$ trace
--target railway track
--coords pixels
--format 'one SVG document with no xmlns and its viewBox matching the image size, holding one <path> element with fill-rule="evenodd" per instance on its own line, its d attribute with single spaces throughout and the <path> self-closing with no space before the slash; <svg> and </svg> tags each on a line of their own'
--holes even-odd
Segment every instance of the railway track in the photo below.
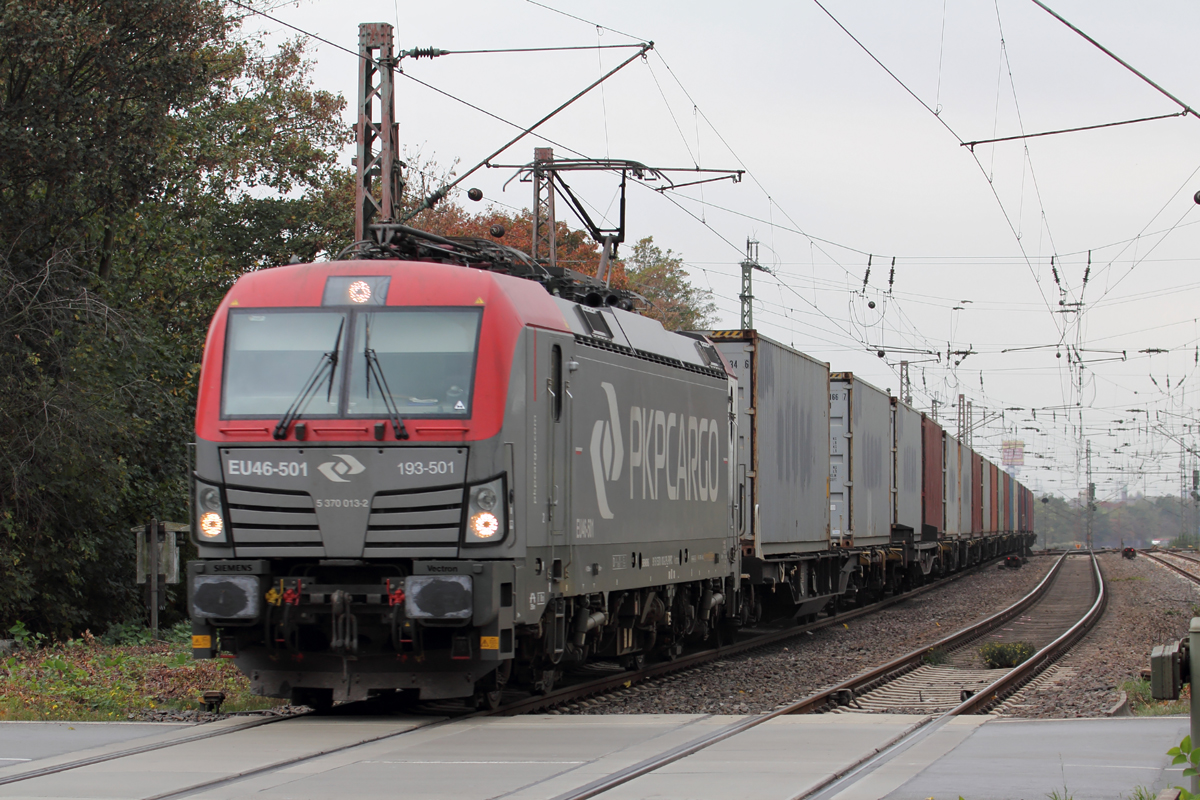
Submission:
<svg viewBox="0 0 1200 800">
<path fill-rule="evenodd" d="M 1200 584 L 1200 558 L 1189 554 L 1161 552 L 1142 552 L 1143 556 L 1179 574 L 1194 583 Z"/>
<path fill-rule="evenodd" d="M 1039 652 L 1086 614 L 1095 600 L 1092 559 L 1068 556 L 1059 562 L 1057 570 L 1047 577 L 1044 593 L 1018 613 L 994 625 L 989 631 L 953 637 L 945 644 L 926 652 L 920 665 L 899 677 L 872 688 L 836 709 L 837 713 L 907 713 L 934 714 L 947 712 L 969 698 L 981 692 L 1009 671 L 1003 668 L 989 668 L 979 655 L 979 647 L 986 643 L 1027 643 Z"/>
<path fill-rule="evenodd" d="M 837 710 L 853 704 L 857 696 L 894 684 L 903 676 L 919 668 L 929 650 L 939 647 L 955 652 L 993 633 L 1001 637 L 1016 633 L 1020 619 L 1028 620 L 1020 635 L 1037 630 L 1043 644 L 1031 658 L 1010 670 L 1000 670 L 979 690 L 962 697 L 947 710 L 928 713 L 920 723 L 880 751 L 820 783 L 804 797 L 831 798 L 855 780 L 910 747 L 955 716 L 984 713 L 1064 655 L 1099 619 L 1107 602 L 1103 580 L 1096 557 L 1079 558 L 1064 554 L 1045 578 L 1030 594 L 1005 610 L 942 640 L 931 648 L 924 648 L 831 688 L 768 713 L 747 719 L 569 792 L 558 795 L 553 800 L 586 800 L 674 763 L 781 716 Z M 1085 604 L 1073 602 L 1069 596 L 1090 581 L 1092 589 Z M 894 705 L 880 710 L 901 710 Z M 1083 566 L 1066 566 L 1073 561 Z"/>
<path fill-rule="evenodd" d="M 1001 556 L 911 591 L 804 625 L 792 625 L 774 630 L 744 632 L 739 641 L 684 655 L 671 661 L 650 665 L 637 672 L 611 669 L 593 678 L 585 678 L 544 695 L 511 699 L 493 713 L 507 716 L 541 712 L 667 676 L 686 672 L 720 659 L 780 643 L 816 630 L 845 623 L 946 586 L 966 576 L 995 565 L 1002 561 Z"/>
<path fill-rule="evenodd" d="M 466 713 L 462 708 L 429 706 L 423 715 L 350 724 L 368 730 L 339 730 L 339 721 L 348 721 L 353 709 L 339 705 L 330 714 L 229 720 L 132 745 L 113 746 L 0 769 L 0 797 L 10 796 L 10 787 L 20 792 L 28 781 L 51 782 L 64 774 L 99 770 L 110 774 L 115 762 L 126 762 L 133 772 L 139 763 L 151 763 L 197 746 L 211 752 L 226 753 L 225 757 L 205 757 L 209 764 L 222 764 L 219 774 L 195 779 L 171 790 L 145 796 L 149 800 L 169 800 L 283 769 L 313 759 L 468 718 L 492 715 L 507 716 L 531 713 L 671 674 L 690 670 L 714 660 L 781 642 L 820 628 L 844 623 L 940 588 L 978 570 L 995 565 L 996 559 L 895 597 L 838 614 L 810 624 L 743 635 L 742 640 L 647 667 L 639 672 L 614 671 L 555 690 L 547 695 L 514 699 L 495 711 Z M 290 754 L 276 759 L 246 758 L 247 754 L 284 749 Z M 299 732 L 303 729 L 329 728 L 335 735 L 304 738 Z M 270 743 L 294 741 L 295 748 L 276 748 Z M 321 745 L 314 749 L 309 740 L 320 739 Z M 370 703 L 356 704 L 369 713 Z"/>
</svg>

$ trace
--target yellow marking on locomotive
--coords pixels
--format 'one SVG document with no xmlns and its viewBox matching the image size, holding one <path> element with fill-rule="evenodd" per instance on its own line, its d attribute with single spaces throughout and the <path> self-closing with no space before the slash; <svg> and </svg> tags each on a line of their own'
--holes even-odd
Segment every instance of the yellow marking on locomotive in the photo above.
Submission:
<svg viewBox="0 0 1200 800">
<path fill-rule="evenodd" d="M 273 587 L 265 594 L 265 598 L 268 603 L 275 606 L 281 605 L 283 593 L 282 592 L 282 579 L 280 582 L 280 587 Z"/>
<path fill-rule="evenodd" d="M 482 297 L 477 297 L 477 299 L 473 302 L 478 305 L 483 305 L 484 301 Z"/>
<path fill-rule="evenodd" d="M 499 636 L 480 636 L 480 650 L 499 650 Z"/>
<path fill-rule="evenodd" d="M 212 639 L 211 635 L 192 635 L 192 649 L 211 649 L 212 645 Z"/>
</svg>

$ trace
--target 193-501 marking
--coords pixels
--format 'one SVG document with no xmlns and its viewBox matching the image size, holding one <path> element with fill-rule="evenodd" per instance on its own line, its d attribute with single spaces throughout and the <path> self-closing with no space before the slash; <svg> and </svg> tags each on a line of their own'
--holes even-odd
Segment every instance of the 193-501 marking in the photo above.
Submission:
<svg viewBox="0 0 1200 800">
<path fill-rule="evenodd" d="M 430 461 L 426 462 L 400 462 L 398 466 L 402 474 L 407 475 L 431 475 L 454 474 L 455 470 L 455 464 L 451 461 Z"/>
</svg>

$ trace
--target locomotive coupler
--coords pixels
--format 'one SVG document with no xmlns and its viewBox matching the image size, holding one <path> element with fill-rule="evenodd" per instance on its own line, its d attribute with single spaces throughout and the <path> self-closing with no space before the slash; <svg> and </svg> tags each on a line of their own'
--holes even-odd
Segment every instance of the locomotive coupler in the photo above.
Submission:
<svg viewBox="0 0 1200 800">
<path fill-rule="evenodd" d="M 330 648 L 332 652 L 339 654 L 351 653 L 355 655 L 358 651 L 358 620 L 351 610 L 350 594 L 340 589 L 331 593 L 330 602 L 332 613 L 332 633 L 330 643 Z"/>
</svg>

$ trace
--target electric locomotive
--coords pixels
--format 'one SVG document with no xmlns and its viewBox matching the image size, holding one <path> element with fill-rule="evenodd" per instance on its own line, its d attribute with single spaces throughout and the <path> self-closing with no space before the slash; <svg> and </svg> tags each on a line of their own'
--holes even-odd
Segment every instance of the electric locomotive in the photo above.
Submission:
<svg viewBox="0 0 1200 800">
<path fill-rule="evenodd" d="M 200 553 L 187 576 L 195 657 L 233 657 L 259 693 L 317 706 L 398 691 L 425 699 L 472 697 L 481 705 L 495 705 L 510 679 L 546 692 L 563 664 L 599 656 L 637 665 L 647 653 L 678 654 L 685 640 L 706 638 L 719 625 L 740 573 L 732 500 L 736 383 L 724 360 L 705 337 L 667 332 L 655 321 L 631 312 L 630 297 L 568 270 L 542 267 L 518 252 L 489 242 L 444 239 L 405 228 L 371 258 L 287 266 L 246 274 L 228 291 L 210 326 L 201 373 L 191 494 L 193 537 Z"/>
</svg>

